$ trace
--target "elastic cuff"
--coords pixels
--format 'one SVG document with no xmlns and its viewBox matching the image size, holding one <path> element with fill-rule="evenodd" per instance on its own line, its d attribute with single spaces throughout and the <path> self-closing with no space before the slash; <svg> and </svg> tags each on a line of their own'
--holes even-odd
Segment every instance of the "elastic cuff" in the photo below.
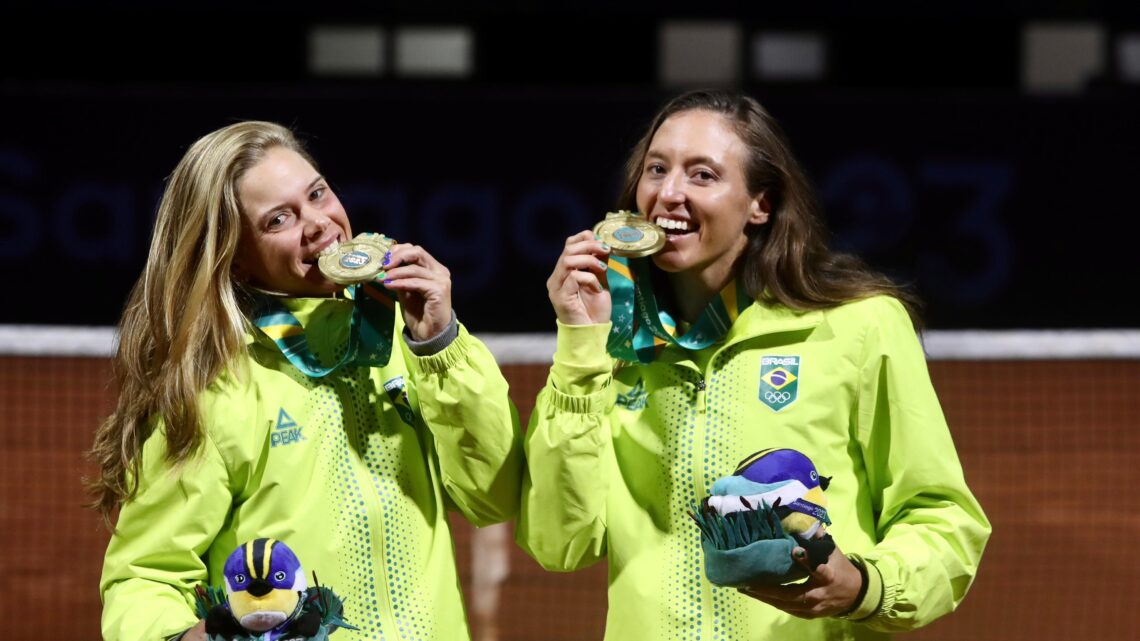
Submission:
<svg viewBox="0 0 1140 641">
<path fill-rule="evenodd" d="M 614 404 L 615 393 L 613 385 L 607 385 L 598 391 L 583 395 L 577 395 L 567 394 L 557 389 L 551 384 L 543 392 L 549 395 L 552 406 L 559 410 L 577 414 L 603 413 Z"/>
<path fill-rule="evenodd" d="M 431 355 L 421 356 L 411 353 L 410 346 L 405 356 L 409 370 L 413 375 L 426 374 L 439 374 L 459 365 L 468 359 L 468 353 L 472 346 L 479 344 L 477 340 L 469 334 L 462 324 L 458 324 L 458 334 L 444 349 Z"/>
<path fill-rule="evenodd" d="M 856 605 L 849 611 L 836 617 L 853 621 L 859 621 L 870 618 L 878 612 L 882 603 L 883 591 L 883 578 L 873 563 L 868 562 L 859 555 L 855 554 L 847 554 L 847 558 L 858 568 L 862 576 L 863 583 L 856 601 Z"/>
<path fill-rule="evenodd" d="M 450 345 L 458 335 L 458 325 L 456 313 L 453 308 L 449 324 L 438 334 L 423 341 L 419 341 L 413 338 L 407 326 L 403 330 L 403 339 L 412 353 L 418 356 L 429 356 L 440 352 Z"/>
</svg>

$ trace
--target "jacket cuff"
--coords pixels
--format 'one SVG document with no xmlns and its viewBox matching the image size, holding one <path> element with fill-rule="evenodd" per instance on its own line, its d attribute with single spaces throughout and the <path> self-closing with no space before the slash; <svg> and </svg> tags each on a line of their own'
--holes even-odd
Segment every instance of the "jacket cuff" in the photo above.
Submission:
<svg viewBox="0 0 1140 641">
<path fill-rule="evenodd" d="M 463 325 L 457 323 L 457 335 L 441 351 L 428 355 L 420 356 L 411 351 L 411 345 L 407 345 L 411 354 L 407 361 L 410 371 L 431 374 L 443 373 L 466 360 L 468 351 L 472 342 L 476 340 L 469 334 Z"/>
<path fill-rule="evenodd" d="M 879 612 L 883 601 L 884 583 L 881 574 L 874 564 L 855 554 L 847 554 L 848 558 L 859 570 L 863 578 L 863 587 L 860 598 L 853 609 L 837 618 L 847 619 L 856 622 L 870 618 Z"/>
<path fill-rule="evenodd" d="M 593 393 L 582 395 L 573 395 L 564 393 L 552 386 L 548 386 L 544 393 L 549 395 L 549 400 L 553 407 L 558 410 L 576 414 L 604 413 L 607 409 L 613 406 L 615 399 L 615 390 L 613 386 L 607 385 Z"/>
<path fill-rule="evenodd" d="M 414 339 L 406 325 L 402 333 L 404 341 L 412 353 L 418 356 L 429 356 L 441 352 L 453 342 L 459 335 L 456 311 L 452 310 L 450 323 L 440 332 L 434 336 L 422 341 Z"/>
<path fill-rule="evenodd" d="M 556 349 L 550 373 L 550 381 L 556 390 L 564 394 L 574 396 L 587 396 L 598 392 L 607 387 L 612 372 L 613 362 L 606 350 L 606 344 L 611 326 L 610 322 L 588 325 L 567 325 L 557 321 Z"/>
</svg>

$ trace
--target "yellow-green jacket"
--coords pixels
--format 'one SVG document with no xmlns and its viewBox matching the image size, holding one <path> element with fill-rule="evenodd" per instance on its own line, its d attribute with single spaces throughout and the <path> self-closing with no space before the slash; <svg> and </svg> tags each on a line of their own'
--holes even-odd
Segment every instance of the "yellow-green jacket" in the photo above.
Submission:
<svg viewBox="0 0 1140 641">
<path fill-rule="evenodd" d="M 315 570 L 319 581 L 345 599 L 345 619 L 362 630 L 335 632 L 339 641 L 362 639 L 453 640 L 469 638 L 446 511 L 453 506 L 478 525 L 507 520 L 516 513 L 522 462 L 517 417 L 507 395 L 507 385 L 489 351 L 460 325 L 458 338 L 437 354 L 417 358 L 400 339 L 398 325 L 390 363 L 381 368 L 347 367 L 322 379 L 309 379 L 288 363 L 271 340 L 260 334 L 250 338 L 242 375 L 224 376 L 200 396 L 206 441 L 199 458 L 174 471 L 164 460 L 165 440 L 159 428 L 144 446 L 138 494 L 123 507 L 106 554 L 100 588 L 104 603 L 102 630 L 106 641 L 154 641 L 185 630 L 198 620 L 191 607 L 193 585 L 206 581 L 220 586 L 225 557 L 241 542 L 262 536 L 283 540 L 296 552 L 309 577 Z M 350 302 L 341 300 L 286 300 L 286 304 L 305 328 L 314 353 L 325 361 L 345 344 Z"/>
<path fill-rule="evenodd" d="M 526 439 L 527 467 L 517 534 L 520 544 L 547 569 L 569 572 L 608 557 L 609 593 L 606 639 L 617 641 L 696 639 L 715 641 L 882 639 L 892 632 L 916 628 L 957 607 L 972 583 L 991 526 L 967 487 L 912 324 L 898 301 L 881 297 L 846 304 L 830 311 L 801 313 L 755 303 L 741 314 L 723 341 L 696 353 L 669 346 L 652 365 L 614 365 L 603 349 L 610 324 L 559 328 L 557 350 L 549 382 L 539 396 Z M 768 447 L 794 448 L 811 457 L 821 475 L 833 477 L 826 495 L 834 538 L 844 552 L 861 554 L 868 562 L 869 596 L 851 619 L 800 620 L 729 588 L 715 587 L 705 579 L 699 531 L 686 512 L 749 454 Z M 781 365 L 785 371 L 774 380 L 767 373 Z"/>
</svg>

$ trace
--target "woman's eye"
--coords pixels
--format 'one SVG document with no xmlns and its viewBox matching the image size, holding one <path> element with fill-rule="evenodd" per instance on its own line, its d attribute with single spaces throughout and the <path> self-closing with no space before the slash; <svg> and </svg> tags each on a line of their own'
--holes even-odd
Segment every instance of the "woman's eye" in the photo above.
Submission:
<svg viewBox="0 0 1140 641">
<path fill-rule="evenodd" d="M 662 165 L 654 163 L 647 166 L 646 169 L 646 173 L 650 175 L 657 176 L 663 175 L 665 173 L 665 169 Z"/>
<path fill-rule="evenodd" d="M 702 181 L 710 181 L 715 179 L 715 175 L 711 172 L 707 170 L 697 170 L 694 174 L 695 178 Z"/>
<path fill-rule="evenodd" d="M 311 192 L 310 196 L 310 200 L 317 200 L 323 196 L 325 192 L 326 187 L 320 187 Z"/>
<path fill-rule="evenodd" d="M 287 213 L 283 212 L 277 214 L 270 218 L 267 225 L 270 229 L 274 228 L 279 227 L 284 224 L 287 218 Z"/>
</svg>

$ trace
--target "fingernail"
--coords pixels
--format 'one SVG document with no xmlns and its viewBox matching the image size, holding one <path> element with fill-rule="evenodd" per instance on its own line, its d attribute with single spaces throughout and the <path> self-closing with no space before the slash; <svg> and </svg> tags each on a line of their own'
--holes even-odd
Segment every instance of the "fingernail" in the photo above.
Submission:
<svg viewBox="0 0 1140 641">
<path fill-rule="evenodd" d="M 386 279 L 382 282 L 384 282 L 384 284 L 391 284 L 392 280 L 393 279 Z"/>
<path fill-rule="evenodd" d="M 598 259 L 598 263 L 603 270 L 607 270 L 608 268 L 608 263 L 604 261 Z"/>
<path fill-rule="evenodd" d="M 601 236 L 595 233 L 594 236 L 595 240 L 601 240 Z"/>
<path fill-rule="evenodd" d="M 603 250 L 607 251 L 607 253 L 611 249 L 609 245 L 608 244 L 603 242 L 601 246 Z"/>
<path fill-rule="evenodd" d="M 386 266 L 390 263 L 391 252 L 387 252 L 384 256 L 382 261 L 382 265 Z"/>
</svg>

